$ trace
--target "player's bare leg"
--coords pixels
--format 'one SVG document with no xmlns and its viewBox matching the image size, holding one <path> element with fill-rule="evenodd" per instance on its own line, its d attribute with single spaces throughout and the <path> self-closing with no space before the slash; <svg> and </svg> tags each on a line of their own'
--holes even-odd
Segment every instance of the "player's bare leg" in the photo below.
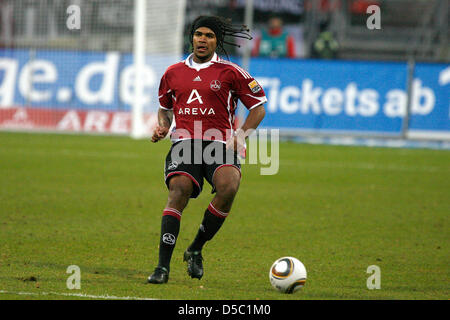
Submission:
<svg viewBox="0 0 450 320">
<path fill-rule="evenodd" d="M 225 213 L 229 213 L 231 209 L 234 199 L 238 191 L 240 183 L 241 175 L 240 171 L 236 167 L 232 166 L 223 166 L 217 170 L 213 178 L 213 183 L 216 189 L 216 193 L 211 203 L 218 210 Z"/>
<path fill-rule="evenodd" d="M 241 177 L 238 169 L 232 166 L 223 166 L 217 170 L 213 178 L 213 183 L 216 189 L 216 194 L 205 212 L 203 220 L 195 239 L 184 254 L 184 260 L 188 262 L 188 274 L 193 278 L 201 279 L 204 273 L 203 269 L 202 256 L 201 251 L 204 245 L 207 241 L 211 240 L 221 227 L 229 213 L 231 209 L 233 201 L 238 191 Z"/>
<path fill-rule="evenodd" d="M 182 175 L 175 175 L 170 179 L 169 184 L 169 191 L 167 203 L 165 208 L 173 208 L 181 212 L 182 212 L 187 205 L 191 195 L 193 191 L 193 184 L 191 179 L 186 176 Z"/>
<path fill-rule="evenodd" d="M 170 268 L 170 262 L 179 232 L 181 215 L 188 202 L 193 191 L 193 184 L 190 178 L 182 175 L 176 175 L 171 178 L 169 182 L 169 194 L 166 206 L 164 210 L 161 225 L 161 232 L 159 250 L 159 262 L 153 274 L 148 278 L 148 282 L 157 284 L 166 283 L 168 280 Z"/>
</svg>

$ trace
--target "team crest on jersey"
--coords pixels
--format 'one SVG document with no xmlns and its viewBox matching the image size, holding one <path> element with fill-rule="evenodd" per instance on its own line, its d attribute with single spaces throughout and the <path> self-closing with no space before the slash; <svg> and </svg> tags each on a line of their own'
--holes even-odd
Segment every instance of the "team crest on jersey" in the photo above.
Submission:
<svg viewBox="0 0 450 320">
<path fill-rule="evenodd" d="M 219 91 L 221 87 L 221 82 L 218 80 L 212 80 L 210 84 L 210 86 L 211 90 L 215 91 Z"/>
<path fill-rule="evenodd" d="M 249 87 L 252 92 L 255 93 L 259 92 L 261 89 L 261 88 L 257 81 L 255 80 L 254 80 L 248 84 Z"/>
</svg>

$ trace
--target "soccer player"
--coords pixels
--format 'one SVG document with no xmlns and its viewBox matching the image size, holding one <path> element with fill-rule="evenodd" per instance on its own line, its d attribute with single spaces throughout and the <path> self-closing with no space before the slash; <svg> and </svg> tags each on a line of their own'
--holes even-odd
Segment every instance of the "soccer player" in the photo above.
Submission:
<svg viewBox="0 0 450 320">
<path fill-rule="evenodd" d="M 265 116 L 264 104 L 267 100 L 263 89 L 249 73 L 234 63 L 221 59 L 215 51 L 219 49 L 226 54 L 224 48 L 225 36 L 239 37 L 251 39 L 245 26 L 237 28 L 223 18 L 211 16 L 200 16 L 192 24 L 190 35 L 193 53 L 184 60 L 169 67 L 161 79 L 159 90 L 160 108 L 158 112 L 158 124 L 152 137 L 153 143 L 162 139 L 168 134 L 174 114 L 176 128 L 171 132 L 170 137 L 173 143 L 165 161 L 165 182 L 169 191 L 167 203 L 162 215 L 158 265 L 148 279 L 148 283 L 161 284 L 169 280 L 170 262 L 178 235 L 183 211 L 191 198 L 196 198 L 202 190 L 204 178 L 210 183 L 215 194 L 204 214 L 199 230 L 194 240 L 184 253 L 184 259 L 187 263 L 187 272 L 193 278 L 201 279 L 203 275 L 202 248 L 219 230 L 229 214 L 240 183 L 241 175 L 241 168 L 237 154 L 245 149 L 245 139 L 259 124 Z M 235 112 L 238 98 L 250 111 L 240 129 L 236 130 L 235 121 Z"/>
</svg>

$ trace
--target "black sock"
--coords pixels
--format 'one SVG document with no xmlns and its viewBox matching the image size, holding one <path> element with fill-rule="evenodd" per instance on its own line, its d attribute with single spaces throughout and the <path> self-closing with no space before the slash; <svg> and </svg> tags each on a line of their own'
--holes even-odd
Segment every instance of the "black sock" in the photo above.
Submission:
<svg viewBox="0 0 450 320">
<path fill-rule="evenodd" d="M 174 250 L 180 227 L 180 220 L 172 215 L 164 214 L 162 218 L 161 227 L 161 231 L 159 251 L 159 260 L 158 267 L 165 267 L 169 272 L 170 268 L 170 263 L 173 251 Z"/>
<path fill-rule="evenodd" d="M 201 251 L 204 245 L 207 241 L 211 240 L 221 227 L 225 220 L 225 217 L 221 217 L 217 216 L 210 212 L 209 207 L 205 212 L 204 217 L 197 234 L 192 244 L 189 246 L 188 251 Z"/>
</svg>

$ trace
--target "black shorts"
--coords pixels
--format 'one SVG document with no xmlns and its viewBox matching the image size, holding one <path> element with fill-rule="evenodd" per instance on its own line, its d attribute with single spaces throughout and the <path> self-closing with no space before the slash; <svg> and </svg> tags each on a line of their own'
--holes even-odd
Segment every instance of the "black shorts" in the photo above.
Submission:
<svg viewBox="0 0 450 320">
<path fill-rule="evenodd" d="M 212 187 L 212 193 L 216 192 L 213 182 L 213 177 L 215 173 L 220 167 L 227 166 L 232 166 L 236 168 L 241 172 L 241 166 L 236 153 L 232 150 L 226 150 L 226 146 L 223 142 L 214 141 L 196 140 L 190 139 L 176 142 L 172 146 L 166 158 L 165 165 L 165 184 L 169 187 L 170 178 L 176 175 L 184 175 L 188 177 L 193 181 L 194 189 L 190 198 L 197 198 L 203 187 L 203 179 L 205 178 Z"/>
</svg>

